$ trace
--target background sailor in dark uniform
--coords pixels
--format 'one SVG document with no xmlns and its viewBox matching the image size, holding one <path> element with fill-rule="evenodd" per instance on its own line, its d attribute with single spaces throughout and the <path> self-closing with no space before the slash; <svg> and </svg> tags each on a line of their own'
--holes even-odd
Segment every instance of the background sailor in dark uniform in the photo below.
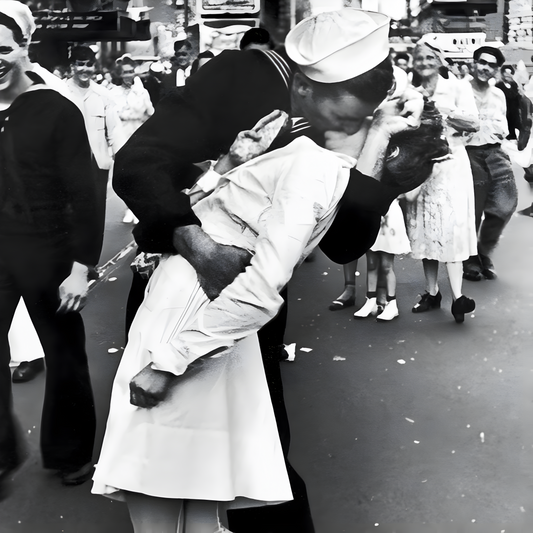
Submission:
<svg viewBox="0 0 533 533">
<path fill-rule="evenodd" d="M 97 215 L 95 180 L 92 174 L 91 153 L 82 115 L 74 104 L 46 85 L 40 76 L 26 69 L 29 40 L 35 27 L 29 7 L 15 1 L 0 1 L 0 46 L 2 50 L 0 89 L 0 244 L 2 251 L 0 262 L 0 445 L 0 486 L 23 459 L 12 410 L 10 356 L 7 334 L 19 299 L 23 298 L 44 350 L 47 369 L 40 442 L 44 468 L 58 471 L 66 485 L 79 484 L 89 479 L 92 473 L 92 457 L 96 420 L 85 345 L 84 325 L 79 312 L 85 303 L 89 273 L 99 259 L 102 227 Z"/>
</svg>

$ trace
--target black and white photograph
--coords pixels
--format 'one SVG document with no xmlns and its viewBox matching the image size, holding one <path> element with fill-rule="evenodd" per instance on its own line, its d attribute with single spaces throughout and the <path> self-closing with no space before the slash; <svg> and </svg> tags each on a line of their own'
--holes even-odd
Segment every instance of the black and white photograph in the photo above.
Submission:
<svg viewBox="0 0 533 533">
<path fill-rule="evenodd" d="M 0 0 L 0 533 L 533 533 L 533 0 Z"/>
</svg>

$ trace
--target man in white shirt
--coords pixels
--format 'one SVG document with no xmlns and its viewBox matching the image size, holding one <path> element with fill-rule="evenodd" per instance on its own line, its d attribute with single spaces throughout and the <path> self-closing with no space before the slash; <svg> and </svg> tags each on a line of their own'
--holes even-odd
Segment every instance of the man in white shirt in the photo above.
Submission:
<svg viewBox="0 0 533 533">
<path fill-rule="evenodd" d="M 121 123 L 108 90 L 93 81 L 96 63 L 96 54 L 89 46 L 76 46 L 72 48 L 70 58 L 72 77 L 66 81 L 70 99 L 77 105 L 83 115 L 87 133 L 93 155 L 93 163 L 95 175 L 97 182 L 98 206 L 100 215 L 99 219 L 104 223 L 105 219 L 106 194 L 110 171 L 112 167 L 114 154 L 114 142 L 121 128 Z"/>
<path fill-rule="evenodd" d="M 505 61 L 502 52 L 496 48 L 484 46 L 475 51 L 471 82 L 480 118 L 480 130 L 469 139 L 466 146 L 472 169 L 474 183 L 476 215 L 476 228 L 478 232 L 478 255 L 470 257 L 464 264 L 463 278 L 477 282 L 483 278 L 496 279 L 497 275 L 491 257 L 501 235 L 517 206 L 517 191 L 510 159 L 501 146 L 501 142 L 508 134 L 505 97 L 502 91 L 491 84 L 499 68 Z"/>
</svg>

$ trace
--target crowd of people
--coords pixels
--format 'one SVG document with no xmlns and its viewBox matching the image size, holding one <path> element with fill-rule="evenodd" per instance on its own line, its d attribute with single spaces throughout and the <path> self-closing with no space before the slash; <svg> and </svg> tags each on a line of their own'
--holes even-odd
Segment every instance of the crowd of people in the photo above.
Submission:
<svg viewBox="0 0 533 533">
<path fill-rule="evenodd" d="M 329 259 L 344 266 L 345 290 L 330 306 L 333 311 L 355 305 L 355 271 L 358 259 L 367 254 L 367 301 L 353 316 L 388 321 L 398 317 L 394 256 L 408 253 L 422 261 L 426 291 L 412 309 L 415 314 L 440 307 L 442 298 L 437 281 L 439 262 L 445 263 L 452 292 L 451 315 L 460 324 L 476 303 L 463 293 L 463 280 L 496 279 L 492 253 L 518 202 L 510 158 L 500 145 L 510 134 L 505 94 L 491 82 L 505 62 L 500 50 L 486 46 L 475 51 L 469 77 L 456 75 L 440 51 L 422 38 L 411 56 L 396 54 L 394 68 L 389 49 L 389 18 L 382 14 L 350 8 L 320 14 L 304 20 L 289 32 L 283 49 L 275 50 L 266 30 L 252 30 L 242 38 L 241 49 L 192 58 L 190 42 L 178 39 L 170 72 L 154 66 L 144 86 L 129 55 L 117 60 L 118 84 L 95 83 L 97 56 L 91 46 L 72 46 L 68 80 L 60 80 L 28 59 L 28 48 L 35 25 L 29 8 L 14 0 L 0 0 L 0 239 L 5 249 L 0 261 L 0 355 L 0 496 L 6 496 L 9 478 L 24 460 L 12 405 L 11 382 L 27 381 L 46 368 L 46 387 L 41 426 L 41 451 L 44 468 L 57 471 L 64 486 L 78 485 L 93 479 L 92 492 L 126 502 L 135 533 L 314 532 L 305 484 L 288 460 L 290 435 L 279 365 L 284 356 L 283 338 L 287 317 L 287 286 L 294 271 L 318 245 Z M 107 187 L 111 176 L 114 189 L 127 205 L 138 250 L 125 318 L 128 341 L 113 384 L 105 436 L 95 470 L 93 457 L 96 421 L 81 314 L 102 248 Z M 14 327 L 29 315 L 44 351 L 33 361 L 25 360 L 10 374 L 10 360 L 21 348 Z M 505 74 L 501 82 L 513 93 L 512 81 Z"/>
<path fill-rule="evenodd" d="M 462 280 L 477 281 L 498 278 L 492 256 L 502 234 L 517 206 L 517 193 L 510 155 L 528 148 L 531 126 L 531 101 L 527 95 L 527 84 L 514 81 L 515 68 L 507 63 L 499 48 L 483 46 L 474 51 L 472 63 L 452 61 L 422 36 L 411 53 L 399 52 L 394 55 L 394 65 L 407 73 L 410 83 L 435 103 L 446 122 L 446 134 L 451 154 L 434 167 L 433 176 L 420 187 L 400 197 L 404 217 L 391 219 L 390 213 L 383 218 L 380 236 L 367 255 L 368 292 L 363 307 L 354 313 L 355 318 L 375 317 L 382 322 L 399 316 L 394 296 L 395 278 L 393 268 L 394 255 L 409 253 L 413 258 L 422 260 L 426 286 L 420 299 L 411 310 L 418 313 L 440 308 L 442 297 L 437 283 L 439 262 L 445 263 L 452 293 L 452 314 L 457 323 L 463 322 L 465 313 L 475 310 L 475 302 L 462 293 Z M 355 263 L 344 265 L 345 291 L 328 307 L 334 311 L 355 305 L 355 272 L 358 267 Z M 528 154 L 523 176 L 530 182 Z M 377 249 L 386 254 L 385 263 L 373 254 Z M 384 239 L 392 225 L 392 238 Z M 404 244 L 403 232 L 407 230 L 408 242 Z M 523 214 L 533 214 L 533 208 Z M 378 283 L 379 275 L 384 281 Z"/>
</svg>

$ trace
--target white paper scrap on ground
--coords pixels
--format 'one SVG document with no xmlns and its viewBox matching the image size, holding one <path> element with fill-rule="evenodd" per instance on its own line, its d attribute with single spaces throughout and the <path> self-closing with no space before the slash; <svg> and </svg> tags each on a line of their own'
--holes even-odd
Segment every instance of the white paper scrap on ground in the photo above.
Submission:
<svg viewBox="0 0 533 533">
<path fill-rule="evenodd" d="M 411 419 L 406 417 L 405 420 L 411 423 L 414 423 L 414 420 Z"/>
<path fill-rule="evenodd" d="M 284 348 L 288 355 L 287 361 L 294 361 L 295 359 L 295 355 L 296 343 L 292 343 L 288 345 L 284 345 Z"/>
<path fill-rule="evenodd" d="M 346 359 L 346 358 L 339 356 L 338 357 L 337 355 L 333 357 L 333 361 L 345 361 Z"/>
<path fill-rule="evenodd" d="M 109 348 L 108 351 L 108 353 L 115 353 L 119 351 L 118 349 L 114 348 Z"/>
<path fill-rule="evenodd" d="M 302 348 L 301 346 L 300 351 L 307 352 L 311 352 L 312 350 L 311 348 L 303 347 Z"/>
<path fill-rule="evenodd" d="M 480 438 L 482 443 L 486 442 L 485 441 L 485 437 L 484 432 L 480 432 Z"/>
<path fill-rule="evenodd" d="M 406 361 L 402 359 L 397 360 L 398 363 L 403 365 L 404 363 L 405 365 Z"/>
<path fill-rule="evenodd" d="M 117 280 L 117 277 L 111 277 L 107 280 L 110 282 L 113 282 Z"/>
</svg>

